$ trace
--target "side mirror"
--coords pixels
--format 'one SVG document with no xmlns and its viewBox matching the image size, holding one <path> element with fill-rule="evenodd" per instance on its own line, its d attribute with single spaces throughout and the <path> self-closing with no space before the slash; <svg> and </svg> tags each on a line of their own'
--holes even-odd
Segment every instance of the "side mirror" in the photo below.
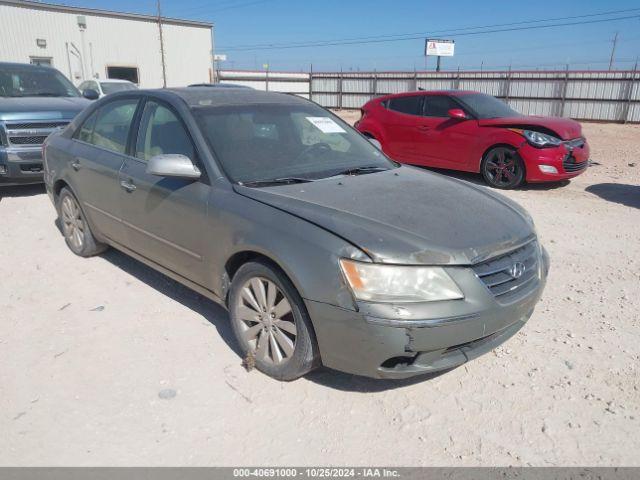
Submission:
<svg viewBox="0 0 640 480">
<path fill-rule="evenodd" d="M 177 154 L 165 154 L 152 157 L 148 162 L 146 172 L 155 176 L 168 177 L 175 177 L 193 179 L 198 179 L 201 175 L 200 171 L 187 156 Z"/>
<path fill-rule="evenodd" d="M 99 94 L 96 90 L 92 89 L 86 89 L 82 91 L 82 96 L 87 99 L 91 100 L 95 100 L 99 98 Z"/>
<path fill-rule="evenodd" d="M 467 116 L 465 112 L 461 109 L 450 109 L 448 112 L 449 117 L 453 119 L 467 119 Z"/>
<path fill-rule="evenodd" d="M 377 149 L 382 150 L 382 146 L 380 142 L 376 139 L 374 138 L 368 138 L 369 142 L 377 148 Z"/>
</svg>

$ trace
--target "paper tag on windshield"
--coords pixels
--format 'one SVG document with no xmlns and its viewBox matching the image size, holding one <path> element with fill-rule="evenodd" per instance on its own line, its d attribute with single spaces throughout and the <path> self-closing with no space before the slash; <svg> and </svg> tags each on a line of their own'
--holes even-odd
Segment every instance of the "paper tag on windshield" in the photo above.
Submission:
<svg viewBox="0 0 640 480">
<path fill-rule="evenodd" d="M 324 133 L 346 133 L 346 131 L 332 119 L 328 117 L 306 117 L 307 120 Z"/>
</svg>

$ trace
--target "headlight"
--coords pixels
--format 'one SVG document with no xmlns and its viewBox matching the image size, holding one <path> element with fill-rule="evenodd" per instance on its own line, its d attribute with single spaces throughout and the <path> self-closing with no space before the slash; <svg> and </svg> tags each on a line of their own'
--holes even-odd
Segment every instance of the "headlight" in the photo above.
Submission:
<svg viewBox="0 0 640 480">
<path fill-rule="evenodd" d="M 442 267 L 421 267 L 373 264 L 341 259 L 340 264 L 343 273 L 357 300 L 376 302 L 419 302 L 461 299 L 465 297 L 458 287 Z"/>
<path fill-rule="evenodd" d="M 534 131 L 528 130 L 523 130 L 522 135 L 526 138 L 528 142 L 537 147 L 559 146 L 562 142 L 562 140 L 554 136 Z"/>
</svg>

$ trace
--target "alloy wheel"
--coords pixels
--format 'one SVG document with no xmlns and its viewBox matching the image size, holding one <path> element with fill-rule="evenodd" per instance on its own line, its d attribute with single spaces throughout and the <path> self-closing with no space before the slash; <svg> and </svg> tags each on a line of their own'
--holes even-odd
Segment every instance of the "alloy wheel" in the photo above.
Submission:
<svg viewBox="0 0 640 480">
<path fill-rule="evenodd" d="M 81 211 L 77 203 L 73 197 L 66 195 L 62 200 L 61 206 L 62 224 L 64 235 L 74 249 L 79 252 L 83 249 L 85 241 L 85 226 L 82 218 Z"/>
<path fill-rule="evenodd" d="M 236 315 L 242 336 L 255 356 L 256 360 L 277 365 L 281 365 L 294 355 L 297 335 L 296 322 L 289 301 L 280 288 L 273 282 L 267 279 L 255 276 L 243 284 L 236 306 Z"/>
<path fill-rule="evenodd" d="M 491 183 L 498 187 L 507 187 L 512 186 L 520 180 L 520 166 L 516 154 L 513 150 L 503 147 L 499 147 L 492 150 L 489 154 L 485 162 L 485 173 Z"/>
</svg>

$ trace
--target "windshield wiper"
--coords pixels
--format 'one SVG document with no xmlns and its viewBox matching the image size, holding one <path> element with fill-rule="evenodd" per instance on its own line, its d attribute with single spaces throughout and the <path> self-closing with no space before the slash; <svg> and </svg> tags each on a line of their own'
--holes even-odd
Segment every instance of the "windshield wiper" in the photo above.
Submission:
<svg viewBox="0 0 640 480">
<path fill-rule="evenodd" d="M 329 178 L 344 175 L 349 176 L 353 176 L 384 171 L 389 170 L 389 168 L 378 166 L 364 166 L 360 167 L 355 167 L 343 170 L 325 178 Z"/>
<path fill-rule="evenodd" d="M 65 97 L 69 95 L 53 92 L 35 92 L 31 93 L 27 93 L 20 96 L 32 96 L 51 97 Z"/>
<path fill-rule="evenodd" d="M 270 179 L 247 181 L 243 182 L 238 182 L 240 186 L 255 187 L 273 185 L 289 184 L 302 183 L 306 183 L 314 181 L 313 179 L 301 177 L 282 177 L 278 178 Z"/>
</svg>

